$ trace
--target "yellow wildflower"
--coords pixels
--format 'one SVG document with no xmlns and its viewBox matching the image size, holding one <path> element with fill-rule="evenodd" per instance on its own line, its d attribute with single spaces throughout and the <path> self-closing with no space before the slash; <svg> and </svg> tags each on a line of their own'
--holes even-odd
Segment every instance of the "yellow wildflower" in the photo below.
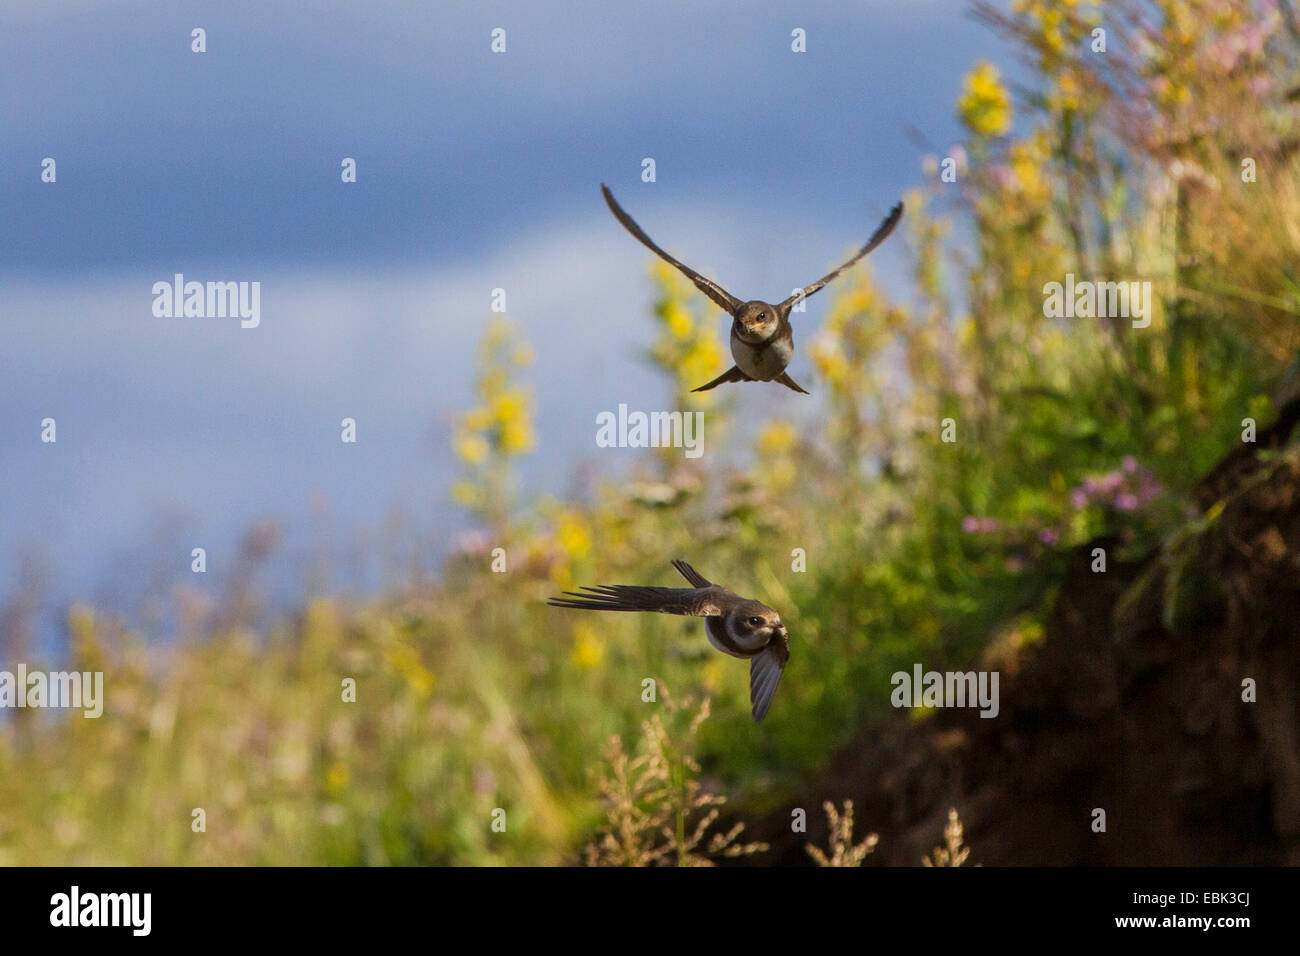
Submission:
<svg viewBox="0 0 1300 956">
<path fill-rule="evenodd" d="M 964 79 L 963 93 L 958 105 L 960 117 L 973 132 L 980 136 L 1001 136 L 1009 130 L 1011 123 L 1011 103 L 1009 94 L 1001 82 L 999 70 L 989 61 L 980 61 Z"/>
<path fill-rule="evenodd" d="M 348 784 L 350 777 L 349 769 L 345 764 L 336 761 L 329 767 L 325 783 L 327 791 L 332 794 L 339 794 Z"/>
<path fill-rule="evenodd" d="M 584 623 L 578 623 L 574 629 L 574 644 L 571 657 L 574 665 L 583 670 L 590 670 L 600 666 L 604 658 L 604 643 L 591 625 Z"/>
<path fill-rule="evenodd" d="M 1077 78 L 1072 72 L 1064 72 L 1058 77 L 1054 88 L 1049 97 L 1049 103 L 1055 109 L 1061 112 L 1079 110 L 1082 100 L 1082 90 Z"/>
<path fill-rule="evenodd" d="M 849 365 L 835 341 L 828 338 L 823 338 L 815 341 L 810 351 L 813 363 L 820 375 L 832 385 L 842 384 L 847 381 L 849 374 Z"/>
<path fill-rule="evenodd" d="M 490 411 L 492 419 L 502 425 L 519 420 L 526 415 L 527 407 L 524 397 L 518 390 L 511 390 L 492 395 L 490 402 Z"/>
<path fill-rule="evenodd" d="M 424 699 L 431 693 L 435 684 L 434 675 L 423 664 L 418 653 L 408 645 L 399 645 L 387 654 L 389 665 L 403 677 L 418 698 Z"/>
<path fill-rule="evenodd" d="M 1050 190 L 1042 171 L 1042 166 L 1048 155 L 1048 142 L 1040 130 L 1030 139 L 1013 144 L 1009 151 L 1008 159 L 1018 191 L 1032 204 L 1036 205 L 1044 202 L 1049 198 Z"/>
<path fill-rule="evenodd" d="M 797 440 L 797 432 L 792 423 L 785 421 L 774 421 L 768 423 L 760 433 L 756 442 L 759 453 L 766 458 L 788 453 L 794 446 Z"/>
<path fill-rule="evenodd" d="M 671 333 L 676 339 L 683 340 L 688 338 L 694 329 L 691 315 L 680 303 L 672 302 L 665 309 L 665 320 Z"/>
<path fill-rule="evenodd" d="M 580 559 L 588 555 L 591 544 L 591 537 L 587 524 L 580 514 L 567 510 L 561 512 L 557 520 L 556 537 L 560 545 L 571 558 Z"/>
<path fill-rule="evenodd" d="M 487 441 L 479 433 L 460 433 L 454 441 L 454 451 L 460 459 L 470 464 L 477 464 L 483 462 L 487 457 L 490 449 Z"/>
<path fill-rule="evenodd" d="M 526 420 L 513 420 L 502 424 L 500 432 L 500 443 L 502 451 L 508 455 L 518 454 L 531 450 L 535 442 L 534 434 L 530 425 Z"/>
</svg>

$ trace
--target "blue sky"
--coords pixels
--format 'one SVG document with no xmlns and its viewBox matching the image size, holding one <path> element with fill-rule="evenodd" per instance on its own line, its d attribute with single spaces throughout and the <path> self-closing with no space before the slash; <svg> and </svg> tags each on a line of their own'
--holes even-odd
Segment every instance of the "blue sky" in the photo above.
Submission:
<svg viewBox="0 0 1300 956">
<path fill-rule="evenodd" d="M 424 535 L 416 546 L 434 551 L 461 522 L 447 502 L 451 417 L 470 403 L 474 346 L 488 318 L 491 289 L 506 288 L 510 314 L 534 345 L 540 450 L 523 463 L 528 488 L 562 492 L 581 462 L 616 470 L 636 453 L 595 449 L 595 413 L 610 408 L 660 408 L 663 388 L 637 357 L 650 340 L 648 254 L 611 219 L 597 191 L 602 180 L 660 243 L 743 297 L 780 297 L 841 261 L 920 174 L 913 127 L 940 151 L 961 137 L 952 111 L 963 73 L 980 57 L 1010 67 L 1006 47 L 953 0 L 689 3 L 150 2 L 51 0 L 28 9 L 0 8 L 0 454 L 0 595 L 14 587 L 21 554 L 39 553 L 50 572 L 50 610 L 76 597 L 129 602 L 151 576 L 188 575 L 189 547 L 207 545 L 215 591 L 239 533 L 261 517 L 284 519 L 292 549 L 311 549 L 326 504 L 332 547 L 370 552 L 397 509 Z M 242 330 L 236 320 L 155 318 L 150 286 L 181 271 L 190 279 L 261 282 L 262 325 Z M 878 275 L 901 288 L 902 243 L 896 238 L 872 258 Z M 816 404 L 793 394 L 763 397 L 763 407 L 807 414 Z M 830 298 L 812 298 L 795 342 L 806 345 Z M 339 419 L 358 419 L 358 444 L 339 442 Z M 358 183 L 340 183 L 341 158 L 357 159 Z M 39 442 L 39 422 L 58 420 L 57 445 Z M 57 159 L 58 183 L 39 181 L 43 157 Z M 489 52 L 492 28 L 506 29 L 507 53 Z M 190 52 L 190 30 L 207 30 L 207 53 Z M 640 161 L 655 158 L 657 183 L 640 182 Z M 808 53 L 790 52 L 793 28 L 806 30 Z M 801 347 L 791 374 L 812 379 Z"/>
</svg>

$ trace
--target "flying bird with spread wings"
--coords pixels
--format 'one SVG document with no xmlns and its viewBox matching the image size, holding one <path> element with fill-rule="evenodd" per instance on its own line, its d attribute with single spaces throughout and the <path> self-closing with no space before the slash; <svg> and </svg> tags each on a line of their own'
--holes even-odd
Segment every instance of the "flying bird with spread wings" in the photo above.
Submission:
<svg viewBox="0 0 1300 956">
<path fill-rule="evenodd" d="M 733 318 L 730 345 L 736 364 L 726 372 L 694 391 L 707 391 L 723 383 L 747 381 L 775 381 L 798 392 L 808 394 L 785 371 L 793 355 L 793 339 L 789 316 L 795 303 L 812 295 L 879 246 L 893 231 L 903 214 L 903 202 L 896 204 L 867 242 L 855 255 L 838 268 L 775 305 L 759 300 L 741 301 L 711 280 L 701 275 L 660 248 L 618 204 L 608 187 L 602 184 L 601 189 L 607 204 L 615 217 L 636 239 L 688 277 L 699 290 Z"/>
<path fill-rule="evenodd" d="M 760 723 L 766 714 L 789 656 L 789 635 L 778 613 L 760 602 L 744 598 L 725 588 L 709 581 L 684 561 L 676 560 L 671 563 L 692 586 L 688 588 L 630 586 L 623 585 L 584 587 L 581 592 L 566 592 L 563 596 L 550 598 L 547 603 L 554 607 L 612 611 L 653 612 L 704 617 L 709 641 L 718 650 L 731 656 L 750 659 L 750 690 L 753 719 Z"/>
</svg>

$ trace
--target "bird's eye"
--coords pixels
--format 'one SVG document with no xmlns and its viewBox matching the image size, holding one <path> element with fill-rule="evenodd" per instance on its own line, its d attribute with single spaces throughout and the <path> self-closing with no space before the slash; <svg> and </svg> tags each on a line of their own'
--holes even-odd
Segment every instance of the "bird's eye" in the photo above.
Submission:
<svg viewBox="0 0 1300 956">
<path fill-rule="evenodd" d="M 751 617 L 748 621 L 749 625 L 756 627 L 760 626 L 764 623 L 762 618 L 758 617 Z"/>
</svg>

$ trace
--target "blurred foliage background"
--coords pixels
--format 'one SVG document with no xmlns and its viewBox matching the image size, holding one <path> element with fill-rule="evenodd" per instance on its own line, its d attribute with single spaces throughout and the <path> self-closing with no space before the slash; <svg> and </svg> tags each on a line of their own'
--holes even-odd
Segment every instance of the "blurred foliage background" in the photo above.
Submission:
<svg viewBox="0 0 1300 956">
<path fill-rule="evenodd" d="M 707 410 L 714 455 L 689 461 L 677 450 L 649 452 L 633 481 L 590 481 L 569 500 L 517 500 L 512 472 L 535 443 L 526 346 L 499 321 L 484 334 L 478 404 L 458 421 L 453 449 L 464 469 L 453 496 L 477 516 L 481 531 L 461 536 L 439 579 L 363 603 L 321 597 L 272 628 L 253 627 L 235 592 L 225 606 L 176 611 L 183 630 L 169 646 L 148 646 L 107 609 L 76 606 L 67 615 L 73 660 L 49 665 L 106 672 L 106 712 L 98 721 L 17 710 L 0 723 L 0 864 L 477 864 L 578 862 L 603 828 L 630 820 L 616 761 L 650 745 L 645 767 L 681 790 L 685 776 L 702 781 L 700 794 L 726 794 L 745 816 L 774 810 L 858 731 L 889 715 L 889 677 L 895 670 L 964 668 L 993 645 L 1011 651 L 1039 640 L 1067 549 L 1104 533 L 1146 549 L 1188 520 L 1190 486 L 1239 440 L 1245 417 L 1265 425 L 1300 341 L 1297 17 L 1288 0 L 1015 0 L 1008 8 L 976 3 L 974 13 L 1017 41 L 1036 81 L 1010 90 L 992 64 L 973 63 L 956 106 L 969 137 L 926 156 L 900 233 L 913 269 L 907 294 L 889 297 L 863 265 L 830 287 L 827 320 L 798 345 L 813 360 L 816 412 L 800 422 L 769 418 L 749 440 L 730 427 L 727 391 L 689 393 L 728 364 L 722 318 L 683 278 L 656 260 L 648 359 L 664 370 L 666 408 Z M 699 621 L 646 615 L 586 615 L 543 606 L 555 591 L 591 583 L 679 584 L 667 562 L 676 557 L 782 611 L 793 638 L 792 658 L 768 719 L 757 731 L 749 718 L 747 668 L 709 649 Z M 1121 319 L 1044 317 L 1044 284 L 1079 279 L 1152 282 L 1155 303 L 1149 328 Z M 678 741 L 641 698 L 646 677 L 684 697 L 713 699 Z M 805 549 L 807 572 L 792 572 L 792 549 Z M 342 701 L 342 679 L 355 678 L 357 702 Z M 191 832 L 193 809 L 205 809 L 207 832 Z M 505 548 L 507 573 L 493 573 L 494 549 Z M 955 422 L 956 442 L 939 440 L 945 418 Z M 260 550 L 256 529 L 245 551 L 251 568 Z M 505 810 L 506 832 L 492 831 L 494 809 Z"/>
</svg>

